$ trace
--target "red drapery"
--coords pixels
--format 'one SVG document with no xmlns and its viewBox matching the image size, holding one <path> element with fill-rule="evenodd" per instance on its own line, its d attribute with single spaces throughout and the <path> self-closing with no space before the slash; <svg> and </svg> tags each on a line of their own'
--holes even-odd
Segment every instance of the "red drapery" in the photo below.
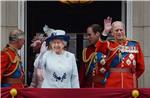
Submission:
<svg viewBox="0 0 150 98">
<path fill-rule="evenodd" d="M 131 93 L 133 89 L 106 89 L 96 88 L 92 89 L 92 88 L 87 89 L 89 88 L 77 89 L 48 89 L 32 88 L 26 88 L 22 89 L 17 89 L 17 96 L 14 97 L 17 98 L 133 98 L 131 94 Z M 138 89 L 138 90 L 140 94 L 141 95 L 137 98 L 150 98 L 150 88 L 145 88 L 141 89 Z M 10 92 L 9 94 L 11 88 L 2 88 L 1 91 L 1 98 L 12 98 L 10 94 Z"/>
</svg>

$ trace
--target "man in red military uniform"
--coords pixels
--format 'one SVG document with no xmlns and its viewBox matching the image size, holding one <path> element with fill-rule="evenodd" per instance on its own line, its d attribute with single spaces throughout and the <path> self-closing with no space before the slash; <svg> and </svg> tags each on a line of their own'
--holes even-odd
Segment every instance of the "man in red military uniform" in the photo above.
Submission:
<svg viewBox="0 0 150 98">
<path fill-rule="evenodd" d="M 105 56 L 100 52 L 96 53 L 95 50 L 96 49 L 95 45 L 99 38 L 100 32 L 101 32 L 101 28 L 98 24 L 94 24 L 90 26 L 87 29 L 87 37 L 90 45 L 86 48 L 83 49 L 83 55 L 82 53 L 83 59 L 83 63 L 81 67 L 80 68 L 80 76 L 79 74 L 80 82 L 80 87 L 83 88 L 103 88 L 105 83 L 104 82 L 104 78 L 105 78 L 104 74 L 106 73 L 106 70 L 104 66 L 105 62 L 104 60 Z M 101 64 L 100 61 L 103 61 Z M 100 63 L 97 63 L 98 62 Z"/>
<path fill-rule="evenodd" d="M 106 87 L 111 88 L 136 88 L 137 86 L 137 79 L 141 76 L 144 71 L 144 58 L 139 43 L 135 41 L 127 40 L 125 36 L 125 28 L 124 24 L 120 21 L 116 21 L 111 24 L 112 18 L 108 17 L 108 18 L 104 20 L 104 30 L 102 33 L 101 39 L 97 42 L 96 47 L 96 51 L 100 51 L 109 57 L 107 58 L 106 63 L 106 64 L 109 68 L 110 75 L 109 76 L 106 83 Z M 105 41 L 107 37 L 107 36 L 110 30 L 114 37 L 114 40 L 110 41 Z"/>
<path fill-rule="evenodd" d="M 22 45 L 23 47 L 24 41 L 24 35 L 23 31 L 19 30 L 15 30 L 11 32 L 10 31 L 9 39 L 9 43 L 1 52 L 1 79 L 0 77 L 1 83 L 1 87 L 13 87 L 20 88 L 24 87 L 24 74 L 23 69 L 21 65 L 21 60 L 19 55 L 18 54 L 18 49 L 21 49 Z"/>
</svg>

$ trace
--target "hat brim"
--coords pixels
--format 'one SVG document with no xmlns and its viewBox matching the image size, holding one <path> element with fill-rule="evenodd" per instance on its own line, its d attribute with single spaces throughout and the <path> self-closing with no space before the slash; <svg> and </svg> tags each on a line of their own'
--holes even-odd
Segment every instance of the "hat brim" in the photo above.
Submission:
<svg viewBox="0 0 150 98">
<path fill-rule="evenodd" d="M 64 40 L 64 41 L 68 42 L 70 39 L 71 38 L 67 35 L 63 35 L 53 36 L 52 34 L 52 36 L 46 39 L 47 44 L 48 43 L 53 40 L 56 39 Z"/>
</svg>

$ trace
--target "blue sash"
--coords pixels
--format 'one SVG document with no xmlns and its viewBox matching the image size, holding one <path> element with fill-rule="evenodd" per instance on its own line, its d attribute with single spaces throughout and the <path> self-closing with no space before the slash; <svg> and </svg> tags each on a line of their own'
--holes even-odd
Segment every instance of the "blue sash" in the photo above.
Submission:
<svg viewBox="0 0 150 98">
<path fill-rule="evenodd" d="M 116 55 L 110 64 L 110 67 L 116 67 L 122 60 L 121 61 L 118 55 Z M 101 80 L 101 83 L 104 85 L 106 83 L 107 79 L 107 77 L 108 79 L 111 73 L 109 71 L 107 72 L 106 72 L 103 80 Z M 136 46 L 137 43 L 134 41 L 129 41 L 127 45 L 128 46 Z M 130 53 L 126 52 L 122 52 L 124 53 L 121 53 L 122 57 L 123 58 L 124 58 Z"/>
<path fill-rule="evenodd" d="M 90 65 L 88 66 L 90 66 L 86 73 L 87 78 L 88 77 L 91 77 L 93 72 L 93 70 L 98 62 L 100 62 L 100 61 L 102 58 L 102 53 L 101 52 L 97 52 L 97 53 L 93 59 Z M 94 62 L 94 60 L 95 60 L 95 61 Z"/>
<path fill-rule="evenodd" d="M 20 78 L 21 76 L 21 72 L 22 74 L 20 66 L 21 66 L 23 65 L 19 65 L 15 72 L 9 76 L 12 78 Z M 3 83 L 2 82 L 1 87 L 9 87 L 13 84 L 7 83 Z M 4 78 L 5 78 L 5 77 L 4 76 Z"/>
</svg>

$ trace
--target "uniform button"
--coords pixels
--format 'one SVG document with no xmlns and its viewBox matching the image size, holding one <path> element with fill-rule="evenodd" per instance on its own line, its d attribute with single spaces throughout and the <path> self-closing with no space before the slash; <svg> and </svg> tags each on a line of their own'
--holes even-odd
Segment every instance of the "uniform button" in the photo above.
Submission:
<svg viewBox="0 0 150 98">
<path fill-rule="evenodd" d="M 122 67 L 124 67 L 123 63 L 121 66 Z"/>
</svg>

